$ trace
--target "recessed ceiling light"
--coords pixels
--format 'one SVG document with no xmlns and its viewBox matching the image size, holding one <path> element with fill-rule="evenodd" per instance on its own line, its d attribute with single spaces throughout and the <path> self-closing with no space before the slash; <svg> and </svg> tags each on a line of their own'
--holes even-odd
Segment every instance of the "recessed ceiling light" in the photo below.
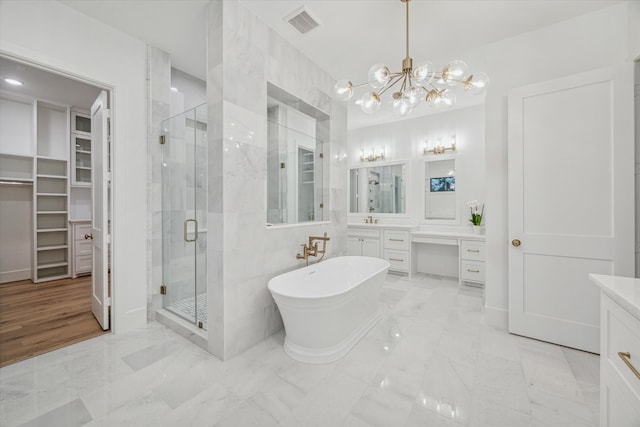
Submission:
<svg viewBox="0 0 640 427">
<path fill-rule="evenodd" d="M 178 92 L 178 89 L 175 87 L 171 87 L 171 91 L 176 92 Z"/>
<path fill-rule="evenodd" d="M 18 80 L 10 78 L 4 78 L 4 81 L 9 84 L 15 86 L 22 86 L 24 83 Z"/>
</svg>

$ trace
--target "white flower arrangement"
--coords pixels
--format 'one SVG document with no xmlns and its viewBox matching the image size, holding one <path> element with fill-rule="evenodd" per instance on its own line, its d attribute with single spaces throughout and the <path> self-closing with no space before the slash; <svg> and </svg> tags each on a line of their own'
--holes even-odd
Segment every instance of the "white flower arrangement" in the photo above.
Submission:
<svg viewBox="0 0 640 427">
<path fill-rule="evenodd" d="M 480 205 L 477 200 L 472 200 L 467 202 L 467 206 L 470 208 L 471 216 L 469 220 L 474 226 L 481 226 L 484 214 L 484 204 Z"/>
</svg>

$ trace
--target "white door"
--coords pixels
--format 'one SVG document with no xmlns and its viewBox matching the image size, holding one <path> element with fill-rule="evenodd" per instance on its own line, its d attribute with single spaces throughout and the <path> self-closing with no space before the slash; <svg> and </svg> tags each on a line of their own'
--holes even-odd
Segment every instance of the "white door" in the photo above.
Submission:
<svg viewBox="0 0 640 427">
<path fill-rule="evenodd" d="M 592 352 L 599 353 L 599 291 L 588 279 L 588 273 L 634 276 L 634 148 L 633 81 L 632 66 L 627 66 L 593 71 L 513 90 L 509 96 L 509 138 L 508 155 L 509 177 L 509 332 Z"/>
<path fill-rule="evenodd" d="M 106 91 L 102 91 L 91 108 L 92 148 L 91 164 L 92 176 L 92 224 L 93 253 L 92 292 L 92 312 L 104 330 L 109 329 L 109 310 L 110 302 L 108 272 L 108 245 L 109 241 L 108 228 L 108 188 L 109 184 L 108 155 L 108 136 L 109 114 Z"/>
</svg>

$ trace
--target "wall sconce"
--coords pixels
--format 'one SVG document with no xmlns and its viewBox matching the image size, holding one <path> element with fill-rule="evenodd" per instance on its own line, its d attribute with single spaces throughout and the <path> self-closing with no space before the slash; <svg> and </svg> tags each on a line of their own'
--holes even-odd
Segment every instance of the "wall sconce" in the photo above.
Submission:
<svg viewBox="0 0 640 427">
<path fill-rule="evenodd" d="M 429 153 L 438 154 L 443 154 L 447 151 L 456 151 L 456 136 L 455 134 L 451 136 L 451 141 L 450 146 L 446 147 L 442 144 L 441 139 L 439 138 L 436 146 L 430 149 L 429 148 L 427 143 L 423 150 L 423 155 L 428 155 Z"/>
<path fill-rule="evenodd" d="M 380 151 L 380 152 L 381 153 L 377 154 L 372 150 L 370 154 L 367 156 L 364 155 L 364 152 L 361 152 L 360 158 L 361 162 L 371 162 L 379 160 L 385 160 L 384 151 Z"/>
</svg>

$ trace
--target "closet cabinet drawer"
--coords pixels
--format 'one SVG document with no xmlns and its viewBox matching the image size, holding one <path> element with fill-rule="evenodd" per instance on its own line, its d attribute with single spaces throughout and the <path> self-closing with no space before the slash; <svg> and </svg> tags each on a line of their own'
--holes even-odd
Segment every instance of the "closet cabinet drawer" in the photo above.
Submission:
<svg viewBox="0 0 640 427">
<path fill-rule="evenodd" d="M 76 224 L 74 225 L 75 231 L 75 240 L 85 240 L 90 241 L 90 240 L 84 238 L 85 234 L 91 234 L 91 224 Z"/>
<path fill-rule="evenodd" d="M 461 240 L 461 259 L 480 261 L 485 261 L 485 246 L 484 242 L 478 241 L 473 241 Z"/>
<path fill-rule="evenodd" d="M 409 250 L 410 237 L 410 233 L 408 231 L 384 230 L 384 248 L 386 249 Z"/>
<path fill-rule="evenodd" d="M 92 270 L 92 261 L 93 241 L 90 239 L 85 239 L 85 235 L 91 234 L 91 221 L 74 221 L 72 229 L 73 230 L 72 251 L 72 257 L 73 267 L 72 272 L 74 278 L 80 275 L 87 274 L 91 274 Z"/>
<path fill-rule="evenodd" d="M 384 259 L 388 261 L 391 265 L 389 270 L 397 271 L 408 272 L 409 268 L 409 251 L 394 250 L 390 249 L 384 249 Z"/>
<path fill-rule="evenodd" d="M 92 268 L 92 255 L 84 255 L 82 256 L 77 256 L 75 259 L 75 274 L 86 273 L 91 272 Z"/>
<path fill-rule="evenodd" d="M 77 256 L 90 255 L 92 254 L 92 241 L 90 240 L 86 240 L 82 239 L 84 240 L 77 240 L 75 243 L 75 255 Z"/>
<path fill-rule="evenodd" d="M 478 262 L 463 260 L 461 260 L 461 279 L 466 281 L 483 282 L 485 281 L 485 266 L 484 262 Z"/>
</svg>

